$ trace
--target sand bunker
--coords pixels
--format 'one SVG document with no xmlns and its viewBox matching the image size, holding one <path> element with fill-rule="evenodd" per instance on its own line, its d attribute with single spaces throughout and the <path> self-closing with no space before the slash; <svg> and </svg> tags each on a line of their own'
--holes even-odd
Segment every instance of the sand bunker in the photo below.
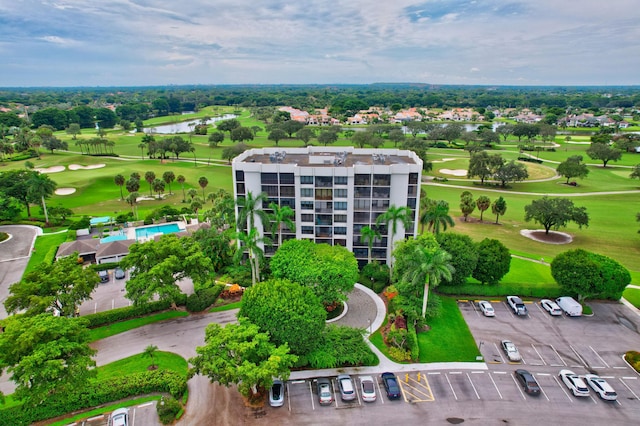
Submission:
<svg viewBox="0 0 640 426">
<path fill-rule="evenodd" d="M 42 173 L 54 173 L 61 172 L 65 170 L 65 166 L 50 166 L 52 167 L 44 168 L 35 168 L 34 170 L 39 172 Z"/>
<path fill-rule="evenodd" d="M 69 170 L 87 170 L 101 168 L 107 166 L 104 164 L 97 164 L 85 166 L 75 164 L 71 164 L 68 166 Z"/>
<path fill-rule="evenodd" d="M 547 235 L 544 230 L 529 230 L 525 229 L 520 231 L 521 235 L 535 241 L 550 244 L 566 244 L 571 243 L 573 239 L 571 235 L 563 232 L 553 231 L 550 230 Z"/>
<path fill-rule="evenodd" d="M 433 160 L 432 163 L 440 163 L 444 162 L 453 161 L 457 159 L 455 158 L 443 158 L 439 160 Z"/>
<path fill-rule="evenodd" d="M 438 172 L 445 174 L 456 176 L 466 176 L 467 174 L 467 170 L 459 169 L 453 169 L 455 170 L 449 169 L 439 169 Z"/>
<path fill-rule="evenodd" d="M 59 188 L 55 190 L 55 194 L 64 196 L 65 195 L 70 195 L 76 192 L 76 188 Z"/>
</svg>

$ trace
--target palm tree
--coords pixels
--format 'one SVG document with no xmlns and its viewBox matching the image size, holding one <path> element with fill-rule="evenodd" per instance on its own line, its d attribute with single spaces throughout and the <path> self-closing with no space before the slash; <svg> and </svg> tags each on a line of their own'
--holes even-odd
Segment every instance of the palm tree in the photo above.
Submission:
<svg viewBox="0 0 640 426">
<path fill-rule="evenodd" d="M 368 246 L 368 263 L 372 263 L 372 251 L 373 245 L 375 240 L 381 236 L 378 230 L 375 227 L 365 226 L 361 229 L 361 241 L 366 242 Z"/>
<path fill-rule="evenodd" d="M 507 206 L 506 202 L 502 196 L 499 197 L 499 198 L 494 201 L 491 207 L 492 207 L 492 213 L 496 215 L 496 222 L 494 223 L 498 224 L 499 216 L 506 214 Z"/>
<path fill-rule="evenodd" d="M 136 219 L 138 218 L 137 213 L 135 206 L 137 203 L 137 199 L 139 195 L 139 193 L 134 191 L 135 192 L 131 192 L 125 200 L 131 207 L 132 209 L 132 213 L 135 215 Z"/>
<path fill-rule="evenodd" d="M 391 241 L 393 246 L 394 237 L 398 231 L 398 223 L 401 223 L 405 229 L 409 228 L 411 225 L 411 209 L 407 206 L 398 207 L 394 205 L 391 205 L 386 212 L 380 215 L 376 220 L 376 225 L 379 226 L 383 225 L 388 227 L 391 223 L 390 232 L 391 230 Z M 393 257 L 391 257 L 390 268 L 391 275 L 393 271 Z"/>
<path fill-rule="evenodd" d="M 50 179 L 47 175 L 37 172 L 35 172 L 29 180 L 28 183 L 28 194 L 30 199 L 40 199 L 43 207 L 45 218 L 45 222 L 49 224 L 47 208 L 44 200 L 53 194 L 57 186 L 55 182 Z"/>
<path fill-rule="evenodd" d="M 288 206 L 280 206 L 273 202 L 269 204 L 269 209 L 274 210 L 269 216 L 271 221 L 272 229 L 272 234 L 275 238 L 276 231 L 278 235 L 278 247 L 282 246 L 282 224 L 286 225 L 289 230 L 295 231 L 295 223 L 290 219 L 295 216 L 295 212 Z"/>
<path fill-rule="evenodd" d="M 268 195 L 264 192 L 260 193 L 258 196 L 254 197 L 252 192 L 247 192 L 246 197 L 239 197 L 236 201 L 238 209 L 237 227 L 240 229 L 245 229 L 252 230 L 255 226 L 255 216 L 257 215 L 261 220 L 263 224 L 268 223 L 268 217 L 266 213 L 262 208 L 263 203 L 268 202 Z"/>
<path fill-rule="evenodd" d="M 145 179 L 148 183 L 150 187 L 150 196 L 152 196 L 152 185 L 156 177 L 155 173 L 152 171 L 147 171 L 144 177 Z"/>
<path fill-rule="evenodd" d="M 265 238 L 260 237 L 257 229 L 252 227 L 248 232 L 242 231 L 234 233 L 234 236 L 240 243 L 242 247 L 248 251 L 248 258 L 252 274 L 252 285 L 254 285 L 258 282 L 260 282 L 260 262 L 264 255 L 263 251 L 260 247 L 259 243 L 269 242 L 268 238 L 264 237 Z M 240 260 L 244 252 L 245 251 L 241 249 L 236 251 L 236 261 Z"/>
<path fill-rule="evenodd" d="M 477 206 L 480 211 L 481 215 L 480 216 L 480 220 L 482 223 L 483 218 L 483 214 L 485 210 L 486 210 L 490 207 L 491 203 L 490 198 L 484 195 L 479 197 L 476 201 Z"/>
<path fill-rule="evenodd" d="M 126 184 L 126 188 L 129 193 L 138 192 L 140 188 L 140 183 L 139 179 L 136 179 L 132 177 L 132 178 L 127 181 Z"/>
<path fill-rule="evenodd" d="M 450 280 L 454 271 L 453 267 L 450 263 L 451 255 L 442 249 L 438 249 L 434 252 L 424 247 L 417 246 L 411 260 L 409 267 L 403 276 L 402 279 L 416 286 L 424 285 L 424 291 L 422 309 L 422 316 L 425 317 L 428 298 L 429 289 L 437 287 L 443 278 L 446 280 Z"/>
<path fill-rule="evenodd" d="M 198 181 L 199 186 L 202 188 L 203 195 L 203 199 L 205 199 L 205 189 L 208 184 L 208 180 L 207 178 L 203 176 L 204 177 L 200 177 Z"/>
<path fill-rule="evenodd" d="M 153 182 L 152 184 L 154 192 L 158 193 L 158 198 L 161 198 L 161 195 L 164 191 L 165 187 L 165 183 L 163 180 L 159 179 L 156 178 Z"/>
<path fill-rule="evenodd" d="M 172 194 L 171 189 L 171 184 L 176 178 L 174 172 L 170 171 L 167 171 L 163 173 L 163 180 L 169 187 L 169 195 L 171 195 Z"/>
<path fill-rule="evenodd" d="M 180 183 L 182 188 L 183 194 L 183 198 L 182 202 L 184 203 L 186 200 L 186 198 L 184 184 L 186 180 L 186 178 L 182 175 L 178 175 L 176 179 L 178 183 Z"/>
<path fill-rule="evenodd" d="M 137 147 L 141 149 L 141 159 L 144 159 L 144 148 L 146 148 L 146 144 L 143 142 L 141 142 Z"/>
<path fill-rule="evenodd" d="M 121 201 L 124 200 L 123 191 L 122 189 L 125 183 L 125 179 L 123 175 L 121 174 L 117 174 L 114 178 L 114 182 L 116 185 L 120 187 L 121 199 Z"/>
<path fill-rule="evenodd" d="M 428 230 L 437 235 L 440 231 L 440 227 L 445 232 L 448 226 L 455 227 L 455 223 L 449 214 L 449 204 L 443 200 L 439 200 L 439 201 L 431 203 L 425 215 L 425 220 Z"/>
<path fill-rule="evenodd" d="M 158 350 L 158 347 L 154 345 L 148 345 L 144 350 L 143 354 L 151 359 L 152 365 L 151 363 L 150 369 L 152 370 L 157 369 L 157 367 L 154 363 L 154 356 Z"/>
<path fill-rule="evenodd" d="M 198 191 L 194 188 L 190 188 L 187 192 L 187 195 L 189 195 L 192 201 L 198 194 Z"/>
</svg>

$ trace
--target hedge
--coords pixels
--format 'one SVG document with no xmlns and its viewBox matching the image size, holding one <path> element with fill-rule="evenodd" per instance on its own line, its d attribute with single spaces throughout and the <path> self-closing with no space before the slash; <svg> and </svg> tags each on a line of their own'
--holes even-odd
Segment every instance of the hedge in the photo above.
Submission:
<svg viewBox="0 0 640 426">
<path fill-rule="evenodd" d="M 137 373 L 101 381 L 92 381 L 84 388 L 61 394 L 55 394 L 49 397 L 44 404 L 33 406 L 15 406 L 0 411 L 0 425 L 28 425 L 34 422 L 52 418 L 76 411 L 139 395 L 154 393 L 168 393 L 178 399 L 187 388 L 186 378 L 175 372 L 166 370 L 155 370 Z"/>
<path fill-rule="evenodd" d="M 407 348 L 411 355 L 411 360 L 419 360 L 419 346 L 418 342 L 417 333 L 414 325 L 408 323 L 407 332 Z"/>
<path fill-rule="evenodd" d="M 521 296 L 539 298 L 556 298 L 563 295 L 561 288 L 537 287 L 531 287 L 515 284 L 511 285 L 505 284 L 500 284 L 496 286 L 491 285 L 471 284 L 465 284 L 458 286 L 445 286 L 441 285 L 437 287 L 437 292 L 441 294 L 457 296 L 495 297 L 506 296 L 512 294 L 518 294 Z"/>
<path fill-rule="evenodd" d="M 225 289 L 225 285 L 215 285 L 214 287 L 202 289 L 195 293 L 187 297 L 186 302 L 186 309 L 190 312 L 201 312 L 213 305 L 221 293 Z"/>
<path fill-rule="evenodd" d="M 88 320 L 88 327 L 93 328 L 116 322 L 139 317 L 152 313 L 169 309 L 171 306 L 171 301 L 167 300 L 162 300 L 160 301 L 152 302 L 142 305 L 137 306 L 135 305 L 127 307 L 119 308 L 87 315 L 85 315 L 81 318 Z M 182 294 L 176 304 L 179 306 L 185 305 L 186 301 L 186 295 Z"/>
</svg>

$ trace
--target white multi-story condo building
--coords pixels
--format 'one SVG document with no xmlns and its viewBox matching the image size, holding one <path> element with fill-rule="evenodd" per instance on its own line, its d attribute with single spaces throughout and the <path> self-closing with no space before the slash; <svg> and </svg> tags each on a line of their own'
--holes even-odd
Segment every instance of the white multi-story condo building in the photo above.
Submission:
<svg viewBox="0 0 640 426">
<path fill-rule="evenodd" d="M 393 149 L 359 149 L 351 147 L 309 147 L 305 148 L 276 148 L 250 149 L 235 158 L 232 163 L 235 195 L 236 199 L 250 193 L 255 197 L 261 193 L 265 192 L 270 200 L 261 207 L 268 212 L 270 202 L 293 209 L 295 213 L 295 231 L 283 227 L 282 240 L 307 238 L 319 243 L 344 246 L 353 252 L 360 264 L 368 262 L 369 243 L 361 237 L 361 229 L 366 226 L 375 227 L 377 217 L 387 211 L 390 206 L 402 207 L 407 206 L 411 209 L 412 227 L 406 230 L 398 221 L 396 233 L 392 235 L 391 226 L 378 227 L 381 237 L 374 242 L 371 257 L 382 263 L 389 264 L 394 243 L 407 237 L 416 235 L 417 229 L 422 161 L 413 151 Z M 264 246 L 266 255 L 272 255 L 277 248 L 277 237 L 273 245 Z M 260 235 L 264 235 L 264 225 L 256 216 L 256 225 Z"/>
</svg>

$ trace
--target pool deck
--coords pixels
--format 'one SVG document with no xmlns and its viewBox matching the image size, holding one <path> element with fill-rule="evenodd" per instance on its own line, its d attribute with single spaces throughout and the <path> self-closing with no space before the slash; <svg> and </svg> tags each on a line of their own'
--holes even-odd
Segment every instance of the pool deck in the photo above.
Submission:
<svg viewBox="0 0 640 426">
<path fill-rule="evenodd" d="M 178 221 L 180 222 L 175 222 L 161 223 L 130 228 L 127 228 L 126 231 L 127 239 L 134 240 L 141 242 L 145 242 L 151 240 L 153 240 L 155 236 L 159 235 L 163 235 L 163 233 L 157 233 L 150 235 L 146 237 L 136 238 L 136 230 L 161 226 L 171 224 L 177 224 L 180 231 L 186 231 L 186 223 L 182 221 Z"/>
</svg>

